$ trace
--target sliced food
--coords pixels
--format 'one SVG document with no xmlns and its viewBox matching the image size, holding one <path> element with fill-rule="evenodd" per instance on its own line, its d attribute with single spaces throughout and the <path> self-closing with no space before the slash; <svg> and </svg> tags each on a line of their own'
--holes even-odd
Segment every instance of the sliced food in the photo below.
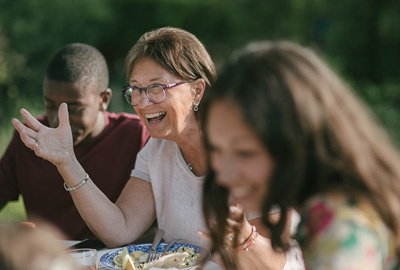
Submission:
<svg viewBox="0 0 400 270">
<path fill-rule="evenodd" d="M 128 254 L 124 257 L 123 262 L 123 264 L 122 269 L 125 270 L 136 270 L 134 263 L 132 260 L 131 256 Z"/>
<path fill-rule="evenodd" d="M 186 252 L 181 252 L 183 253 L 174 253 L 166 255 L 161 257 L 157 260 L 144 264 L 143 269 L 143 270 L 147 270 L 153 267 L 164 268 L 168 268 L 172 267 L 181 268 L 185 265 L 184 264 L 185 259 L 190 255 Z"/>
</svg>

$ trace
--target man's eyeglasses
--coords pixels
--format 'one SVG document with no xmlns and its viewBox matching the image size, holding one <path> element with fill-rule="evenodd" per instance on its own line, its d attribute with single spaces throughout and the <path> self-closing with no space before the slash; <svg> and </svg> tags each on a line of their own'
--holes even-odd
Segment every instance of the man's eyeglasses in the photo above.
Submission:
<svg viewBox="0 0 400 270">
<path fill-rule="evenodd" d="M 157 104 L 163 102 L 165 98 L 165 93 L 166 89 L 170 88 L 186 83 L 186 81 L 180 81 L 182 82 L 178 82 L 170 84 L 153 84 L 146 87 L 142 87 L 142 88 L 134 86 L 129 86 L 123 89 L 122 90 L 124 96 L 127 101 L 130 105 L 136 106 L 139 104 L 142 91 L 144 91 L 147 97 L 152 103 Z"/>
</svg>

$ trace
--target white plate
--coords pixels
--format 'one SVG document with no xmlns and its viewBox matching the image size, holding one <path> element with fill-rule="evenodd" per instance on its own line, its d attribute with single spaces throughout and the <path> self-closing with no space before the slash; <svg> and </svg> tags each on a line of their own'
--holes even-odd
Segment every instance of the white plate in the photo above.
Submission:
<svg viewBox="0 0 400 270">
<path fill-rule="evenodd" d="M 177 249 L 182 246 L 190 248 L 193 248 L 196 253 L 200 253 L 201 255 L 197 264 L 182 269 L 190 269 L 195 267 L 202 263 L 210 258 L 210 253 L 206 250 L 198 246 L 188 244 L 180 243 L 176 243 L 172 245 L 168 251 L 173 251 Z M 121 270 L 121 267 L 117 266 L 113 263 L 113 257 L 118 254 L 118 252 L 123 250 L 123 247 L 121 248 L 114 249 L 104 254 L 100 259 L 100 263 L 109 269 L 117 270 Z M 144 244 L 139 244 L 126 246 L 130 254 L 133 250 L 140 251 L 148 253 L 151 248 L 152 243 L 148 243 Z M 155 251 L 162 252 L 168 243 L 160 243 Z"/>
</svg>

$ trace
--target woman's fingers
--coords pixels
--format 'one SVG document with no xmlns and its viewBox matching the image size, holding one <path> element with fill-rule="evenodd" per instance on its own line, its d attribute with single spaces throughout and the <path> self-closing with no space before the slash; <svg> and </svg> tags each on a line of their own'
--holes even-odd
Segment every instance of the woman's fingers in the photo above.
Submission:
<svg viewBox="0 0 400 270">
<path fill-rule="evenodd" d="M 34 149 L 34 148 L 37 143 L 36 136 L 36 132 L 30 128 L 21 123 L 18 119 L 13 118 L 11 121 L 17 131 L 19 132 L 21 140 L 23 141 L 26 146 L 32 149 Z"/>
<path fill-rule="evenodd" d="M 241 222 L 244 218 L 244 211 L 242 206 L 238 204 L 234 205 L 229 206 L 229 218 L 233 220 L 235 220 Z"/>
<path fill-rule="evenodd" d="M 34 149 L 38 142 L 37 135 L 38 131 L 44 126 L 25 109 L 21 109 L 20 112 L 22 116 L 26 123 L 26 125 L 23 124 L 18 120 L 14 118 L 11 122 L 19 133 L 22 141 L 23 141 L 26 146 L 32 149 Z"/>
<path fill-rule="evenodd" d="M 237 243 L 241 243 L 245 241 L 251 231 L 251 227 L 246 219 L 245 214 L 243 207 L 239 204 L 229 206 L 229 214 L 227 219 L 227 223 L 225 239 L 225 243 L 230 246 L 234 245 L 235 239 L 236 237 Z"/>
<path fill-rule="evenodd" d="M 238 221 L 228 218 L 227 221 L 227 230 L 233 231 L 234 228 L 240 226 L 240 223 Z"/>
<path fill-rule="evenodd" d="M 229 238 L 229 240 L 232 240 L 233 236 L 235 232 L 239 231 L 242 224 L 236 221 L 237 220 L 233 220 L 229 218 L 225 221 L 227 221 L 226 232 L 226 238 Z"/>
<path fill-rule="evenodd" d="M 69 129 L 69 117 L 67 105 L 66 103 L 62 103 L 59 108 L 58 112 L 59 122 L 59 128 L 63 129 L 64 130 L 65 128 Z"/>
<path fill-rule="evenodd" d="M 43 125 L 26 110 L 21 108 L 21 113 L 26 123 L 26 125 L 14 118 L 12 121 L 13 125 L 20 134 L 21 139 L 27 147 L 35 151 L 35 154 L 40 157 L 51 162 L 55 165 L 65 164 L 73 154 L 73 139 L 69 122 L 69 118 L 67 109 L 67 105 L 64 103 L 60 106 L 58 114 L 60 123 L 58 128 L 50 128 Z"/>
<path fill-rule="evenodd" d="M 20 112 L 22 116 L 26 123 L 32 130 L 37 132 L 43 125 L 35 118 L 25 109 L 24 108 L 20 110 Z"/>
<path fill-rule="evenodd" d="M 238 204 L 234 205 L 229 206 L 229 212 L 227 220 L 227 226 L 226 228 L 228 237 L 232 237 L 229 235 L 231 234 L 235 231 L 239 230 L 242 225 L 242 223 L 244 219 L 244 212 L 242 207 Z"/>
</svg>

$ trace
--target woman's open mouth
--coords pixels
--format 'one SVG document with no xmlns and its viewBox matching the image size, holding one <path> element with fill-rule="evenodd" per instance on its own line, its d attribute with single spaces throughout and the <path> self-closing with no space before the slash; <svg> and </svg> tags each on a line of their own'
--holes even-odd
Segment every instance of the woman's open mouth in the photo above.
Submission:
<svg viewBox="0 0 400 270">
<path fill-rule="evenodd" d="M 161 120 L 165 118 L 166 112 L 156 112 L 158 113 L 146 114 L 145 115 L 145 116 L 147 120 L 150 124 L 154 124 L 161 121 Z"/>
<path fill-rule="evenodd" d="M 244 201 L 243 202 L 248 200 L 251 199 L 254 193 L 254 189 L 251 187 L 243 187 L 241 188 L 232 188 L 228 191 L 230 191 L 232 197 L 234 197 L 236 201 L 240 202 Z"/>
</svg>

